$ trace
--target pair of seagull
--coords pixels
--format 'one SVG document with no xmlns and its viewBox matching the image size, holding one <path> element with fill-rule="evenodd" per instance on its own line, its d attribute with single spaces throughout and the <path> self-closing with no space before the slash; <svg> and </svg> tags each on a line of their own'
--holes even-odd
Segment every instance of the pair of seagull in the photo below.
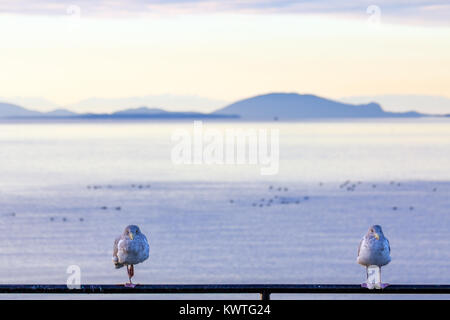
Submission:
<svg viewBox="0 0 450 320">
<path fill-rule="evenodd" d="M 114 243 L 113 254 L 113 262 L 116 268 L 120 268 L 126 266 L 129 279 L 129 283 L 124 284 L 127 287 L 135 287 L 131 280 L 134 274 L 134 265 L 145 261 L 149 256 L 149 245 L 146 237 L 136 225 L 128 225 L 125 229 L 122 235 L 117 238 Z M 388 284 L 381 284 L 381 267 L 388 264 L 391 260 L 390 253 L 390 247 L 388 239 L 384 235 L 381 226 L 375 225 L 370 227 L 367 233 L 361 241 L 358 250 L 357 262 L 366 267 L 366 276 L 369 277 L 368 272 L 369 267 L 376 266 L 380 269 L 380 284 L 378 284 L 380 288 L 385 288 Z M 372 288 L 368 282 L 362 284 L 363 287 Z"/>
</svg>

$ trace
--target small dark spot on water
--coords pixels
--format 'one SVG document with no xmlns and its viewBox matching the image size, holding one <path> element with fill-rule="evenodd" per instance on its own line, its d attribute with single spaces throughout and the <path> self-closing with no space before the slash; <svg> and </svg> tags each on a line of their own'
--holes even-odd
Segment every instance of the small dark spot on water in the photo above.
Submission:
<svg viewBox="0 0 450 320">
<path fill-rule="evenodd" d="M 84 221 L 84 218 L 79 218 L 79 221 L 82 222 Z"/>
<path fill-rule="evenodd" d="M 343 188 L 349 183 L 351 182 L 348 180 L 347 180 L 339 186 L 339 188 Z"/>
<path fill-rule="evenodd" d="M 121 207 L 119 206 L 114 209 L 118 211 L 121 210 Z"/>
<path fill-rule="evenodd" d="M 66 222 L 67 220 L 67 218 L 65 217 L 63 217 L 62 221 Z"/>
<path fill-rule="evenodd" d="M 397 210 L 399 208 L 395 206 L 392 207 L 393 210 Z"/>
<path fill-rule="evenodd" d="M 107 210 L 108 209 L 107 206 L 102 206 L 101 209 L 103 210 Z"/>
</svg>

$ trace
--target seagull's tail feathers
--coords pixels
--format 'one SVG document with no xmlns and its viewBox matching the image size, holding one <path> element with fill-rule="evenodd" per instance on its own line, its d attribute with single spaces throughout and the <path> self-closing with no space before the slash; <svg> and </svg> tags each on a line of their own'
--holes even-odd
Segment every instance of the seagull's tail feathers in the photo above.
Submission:
<svg viewBox="0 0 450 320">
<path fill-rule="evenodd" d="M 113 257 L 113 262 L 115 266 L 116 269 L 118 269 L 124 266 L 125 265 L 119 262 L 117 257 Z"/>
</svg>

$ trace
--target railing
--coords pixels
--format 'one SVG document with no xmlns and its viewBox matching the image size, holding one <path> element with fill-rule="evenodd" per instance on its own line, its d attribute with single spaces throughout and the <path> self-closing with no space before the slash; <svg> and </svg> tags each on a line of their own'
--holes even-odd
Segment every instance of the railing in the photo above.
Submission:
<svg viewBox="0 0 450 320">
<path fill-rule="evenodd" d="M 102 285 L 88 284 L 80 285 L 79 288 L 70 288 L 66 285 L 48 285 L 36 284 L 32 285 L 24 284 L 11 284 L 9 285 L 0 285 L 0 294 L 208 294 L 250 294 L 255 293 L 260 295 L 261 300 L 270 300 L 271 293 L 282 294 L 450 294 L 450 285 L 391 285 L 383 289 L 374 289 L 370 290 L 359 285 L 337 284 L 201 284 L 203 285 L 194 284 L 182 285 L 184 284 L 158 285 L 139 284 L 132 288 L 121 285 Z"/>
</svg>

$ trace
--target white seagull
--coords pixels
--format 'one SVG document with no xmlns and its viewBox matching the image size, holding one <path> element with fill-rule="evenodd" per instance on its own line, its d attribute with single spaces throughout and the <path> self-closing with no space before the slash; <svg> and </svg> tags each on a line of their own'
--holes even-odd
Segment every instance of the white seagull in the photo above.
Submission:
<svg viewBox="0 0 450 320">
<path fill-rule="evenodd" d="M 126 287 L 135 287 L 131 280 L 134 274 L 134 265 L 145 261 L 149 256 L 149 245 L 146 237 L 140 230 L 138 226 L 134 225 L 128 225 L 125 229 L 122 235 L 115 239 L 113 250 L 113 255 L 112 259 L 116 269 L 126 266 L 129 279 L 130 282 L 125 284 Z"/>
<path fill-rule="evenodd" d="M 381 267 L 388 264 L 391 260 L 390 253 L 390 245 L 388 239 L 384 235 L 381 226 L 377 225 L 372 225 L 369 229 L 367 233 L 361 241 L 358 249 L 358 253 L 357 262 L 362 265 L 366 267 L 366 275 L 368 279 L 368 267 L 373 265 L 380 267 L 380 286 L 382 289 L 389 285 L 381 283 Z M 363 283 L 362 286 L 364 287 L 368 287 L 367 283 Z"/>
</svg>

